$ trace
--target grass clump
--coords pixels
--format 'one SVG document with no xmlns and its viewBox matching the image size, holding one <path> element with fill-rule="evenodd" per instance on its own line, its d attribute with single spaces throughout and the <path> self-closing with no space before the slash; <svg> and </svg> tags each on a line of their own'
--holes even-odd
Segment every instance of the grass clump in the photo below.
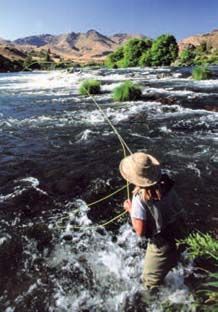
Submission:
<svg viewBox="0 0 218 312">
<path fill-rule="evenodd" d="M 190 259 L 194 259 L 197 257 L 203 256 L 211 258 L 217 261 L 218 259 L 218 241 L 214 238 L 208 233 L 205 234 L 200 232 L 195 232 L 197 233 L 192 233 L 187 237 L 183 240 L 178 243 L 183 243 L 187 245 L 188 247 L 187 251 Z"/>
<path fill-rule="evenodd" d="M 186 244 L 187 246 L 188 257 L 191 259 L 195 259 L 198 257 L 203 257 L 207 259 L 212 259 L 217 268 L 218 252 L 218 241 L 208 233 L 197 232 L 191 234 L 183 240 L 181 240 L 177 243 L 182 244 Z M 197 291 L 200 297 L 197 302 L 197 307 L 199 306 L 201 311 L 218 311 L 218 274 L 216 271 L 215 273 L 205 270 L 203 271 L 207 273 L 206 280 L 203 284 L 199 285 L 199 289 Z"/>
<path fill-rule="evenodd" d="M 127 81 L 122 84 L 114 89 L 113 94 L 113 100 L 116 101 L 122 102 L 125 101 L 133 101 L 138 100 L 141 98 L 142 94 L 141 88 L 137 85 L 131 82 L 132 81 Z"/>
<path fill-rule="evenodd" d="M 208 66 L 204 65 L 205 66 L 201 65 L 203 66 L 197 66 L 193 69 L 192 74 L 192 78 L 195 80 L 205 80 L 210 78 L 211 74 L 210 69 L 209 71 Z"/>
<path fill-rule="evenodd" d="M 83 81 L 79 89 L 79 93 L 82 95 L 87 95 L 91 94 L 93 95 L 102 93 L 101 92 L 101 85 L 100 81 L 92 79 L 88 79 L 88 80 Z"/>
</svg>

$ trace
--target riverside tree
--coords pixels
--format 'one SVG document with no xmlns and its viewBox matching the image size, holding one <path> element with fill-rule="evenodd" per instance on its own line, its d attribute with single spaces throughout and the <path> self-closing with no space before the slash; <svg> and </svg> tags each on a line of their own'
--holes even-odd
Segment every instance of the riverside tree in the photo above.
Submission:
<svg viewBox="0 0 218 312">
<path fill-rule="evenodd" d="M 186 48 L 180 52 L 179 57 L 179 64 L 189 66 L 194 64 L 194 60 L 196 56 L 196 54 L 195 49 L 188 47 Z"/>
<path fill-rule="evenodd" d="M 119 61 L 121 61 L 124 57 L 124 51 L 123 47 L 119 47 L 117 50 L 110 54 L 108 56 L 106 59 L 105 64 L 110 68 L 115 68 L 119 67 L 118 64 L 119 66 Z"/>
<path fill-rule="evenodd" d="M 174 36 L 169 34 L 164 34 L 160 36 L 153 42 L 151 49 L 151 65 L 156 66 L 167 66 L 171 64 L 171 63 L 175 61 L 178 55 L 178 47 L 177 42 Z"/>
<path fill-rule="evenodd" d="M 124 49 L 124 56 L 123 63 L 124 67 L 131 67 L 138 66 L 141 57 L 144 52 L 151 48 L 152 42 L 150 39 L 141 39 L 133 38 L 135 39 L 131 39 L 125 44 Z"/>
<path fill-rule="evenodd" d="M 49 48 L 46 52 L 45 57 L 45 62 L 51 62 L 52 60 L 51 56 L 51 52 Z"/>
<path fill-rule="evenodd" d="M 178 53 L 178 46 L 175 38 L 173 35 L 165 34 L 158 37 L 153 43 L 152 40 L 147 38 L 143 39 L 135 38 L 128 40 L 123 46 L 119 48 L 108 56 L 105 63 L 108 67 L 112 68 L 142 66 L 160 66 L 169 65 L 177 59 Z"/>
<path fill-rule="evenodd" d="M 106 58 L 105 65 L 111 68 L 130 67 L 139 66 L 140 60 L 141 57 L 143 53 L 151 48 L 152 42 L 150 39 L 143 39 L 135 38 L 127 41 L 123 46 L 118 48 L 115 52 L 112 53 Z"/>
<path fill-rule="evenodd" d="M 152 66 L 152 57 L 151 50 L 149 49 L 145 51 L 142 55 L 139 61 L 139 65 L 143 67 L 146 66 Z"/>
</svg>

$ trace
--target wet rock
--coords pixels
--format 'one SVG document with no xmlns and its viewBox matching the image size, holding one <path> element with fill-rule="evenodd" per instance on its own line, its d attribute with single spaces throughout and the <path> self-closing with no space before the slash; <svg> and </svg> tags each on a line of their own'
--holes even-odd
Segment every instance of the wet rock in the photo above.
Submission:
<svg viewBox="0 0 218 312">
<path fill-rule="evenodd" d="M 204 108 L 205 109 L 209 111 L 216 112 L 218 112 L 218 105 L 205 105 Z"/>
<path fill-rule="evenodd" d="M 41 224 L 36 224 L 27 230 L 27 233 L 26 233 L 29 238 L 34 239 L 37 241 L 37 247 L 40 251 L 49 246 L 52 240 L 53 236 L 51 231 L 46 224 L 45 224 L 39 223 Z"/>
<path fill-rule="evenodd" d="M 174 97 L 169 96 L 165 97 L 167 96 L 161 96 L 157 94 L 158 95 L 152 94 L 145 94 L 147 95 L 143 95 L 143 100 L 145 101 L 149 101 L 160 102 L 161 104 L 168 105 L 173 105 L 178 104 L 178 100 Z"/>
<path fill-rule="evenodd" d="M 172 73 L 170 72 L 163 72 L 158 74 L 157 75 L 157 79 L 160 79 L 172 77 Z"/>
<path fill-rule="evenodd" d="M 96 228 L 96 232 L 103 236 L 106 236 L 107 234 L 106 229 L 102 227 L 100 227 L 100 226 Z"/>
<path fill-rule="evenodd" d="M 73 234 L 64 234 L 62 237 L 63 240 L 68 241 L 72 241 L 73 236 L 71 235 Z"/>
</svg>

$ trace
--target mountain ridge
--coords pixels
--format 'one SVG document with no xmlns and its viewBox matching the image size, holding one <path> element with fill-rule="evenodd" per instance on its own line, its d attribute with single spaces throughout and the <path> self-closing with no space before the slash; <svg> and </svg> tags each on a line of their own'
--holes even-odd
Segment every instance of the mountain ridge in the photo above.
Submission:
<svg viewBox="0 0 218 312">
<path fill-rule="evenodd" d="M 11 41 L 0 38 L 0 54 L 9 59 L 24 59 L 32 50 L 36 55 L 49 50 L 51 53 L 52 57 L 66 60 L 70 60 L 83 63 L 91 61 L 103 61 L 108 54 L 112 52 L 131 38 L 144 38 L 147 36 L 140 34 L 117 33 L 107 36 L 95 30 L 91 29 L 86 32 L 76 32 L 62 33 L 57 35 L 47 34 L 34 35 L 21 38 Z M 197 46 L 206 41 L 208 47 L 218 49 L 218 29 L 215 29 L 208 33 L 207 33 L 190 36 L 179 41 L 178 43 L 180 51 L 182 50 L 191 44 L 192 45 Z"/>
<path fill-rule="evenodd" d="M 84 33 L 82 32 L 75 33 L 77 32 L 64 33 L 57 35 L 45 34 L 30 36 L 22 38 L 18 38 L 10 43 L 17 45 L 22 49 L 27 49 L 34 48 L 39 49 L 41 48 L 48 49 L 55 53 L 60 55 L 64 58 L 72 59 L 77 58 L 81 59 L 104 58 L 108 54 L 112 52 L 121 44 L 122 44 L 130 38 L 141 38 L 144 36 L 140 34 L 130 35 L 132 34 L 117 34 L 109 36 L 104 35 L 93 29 L 91 29 Z"/>
<path fill-rule="evenodd" d="M 185 48 L 189 45 L 199 46 L 201 44 L 205 42 L 207 46 L 210 50 L 210 48 L 218 49 L 218 29 L 215 29 L 210 32 L 190 36 L 179 41 L 179 46 L 180 50 L 184 49 Z"/>
</svg>

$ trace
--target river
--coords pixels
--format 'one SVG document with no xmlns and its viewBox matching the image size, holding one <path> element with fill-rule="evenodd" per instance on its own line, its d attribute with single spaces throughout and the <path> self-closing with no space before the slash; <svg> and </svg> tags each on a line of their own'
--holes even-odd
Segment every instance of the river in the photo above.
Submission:
<svg viewBox="0 0 218 312">
<path fill-rule="evenodd" d="M 122 187 L 125 183 L 119 174 L 118 167 L 123 154 L 119 141 L 96 107 L 91 100 L 78 94 L 78 88 L 82 80 L 93 77 L 102 81 L 102 94 L 96 96 L 96 100 L 128 144 L 132 151 L 146 151 L 160 159 L 163 168 L 176 182 L 176 188 L 186 211 L 189 224 L 194 228 L 205 230 L 213 229 L 217 220 L 216 205 L 218 191 L 217 182 L 218 159 L 217 152 L 217 131 L 218 117 L 214 109 L 218 102 L 218 80 L 194 81 L 190 79 L 190 69 L 174 69 L 170 68 L 148 69 L 133 68 L 120 70 L 94 69 L 79 69 L 70 73 L 63 71 L 0 74 L 0 271 L 0 310 L 5 312 L 36 311 L 44 312 L 87 311 L 164 311 L 164 305 L 171 303 L 181 311 L 193 311 L 192 287 L 186 283 L 186 277 L 193 271 L 193 264 L 185 260 L 167 276 L 166 282 L 155 299 L 151 301 L 145 299 L 140 277 L 142 272 L 145 243 L 136 237 L 126 216 L 104 228 L 98 226 L 122 212 L 122 203 L 127 193 L 123 191 L 103 202 L 90 207 L 86 205 Z M 124 80 L 132 80 L 142 86 L 144 99 L 136 102 L 114 103 L 111 98 L 111 91 Z"/>
</svg>

